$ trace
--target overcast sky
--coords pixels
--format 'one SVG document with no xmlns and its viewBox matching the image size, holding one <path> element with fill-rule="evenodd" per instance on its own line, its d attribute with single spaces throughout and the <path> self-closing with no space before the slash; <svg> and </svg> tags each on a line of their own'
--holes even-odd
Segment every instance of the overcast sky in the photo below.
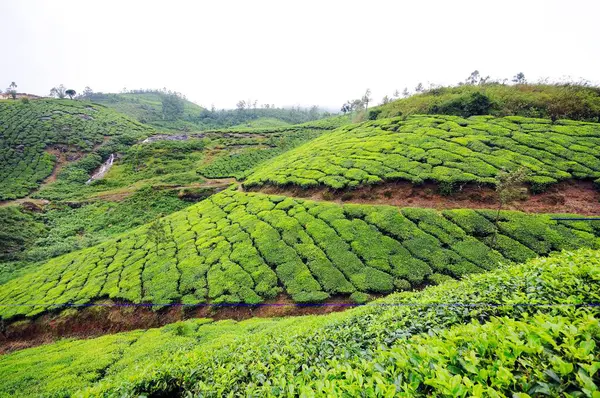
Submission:
<svg viewBox="0 0 600 398">
<path fill-rule="evenodd" d="M 360 1 L 302 0 L 254 1 L 198 0 L 192 1 L 116 0 L 0 0 L 0 89 L 16 80 L 19 92 L 47 95 L 51 87 L 61 83 L 80 92 L 87 85 L 95 91 L 118 92 L 124 88 L 167 88 L 184 93 L 190 99 L 206 107 L 233 108 L 238 100 L 249 98 L 278 105 L 318 105 L 338 109 L 345 100 L 358 97 L 370 87 L 376 103 L 396 89 L 414 88 L 418 82 L 448 84 L 463 80 L 475 69 L 493 77 L 510 77 L 522 70 L 529 80 L 545 77 L 559 78 L 566 76 L 600 82 L 600 34 L 598 28 L 600 0 L 520 0 Z"/>
</svg>

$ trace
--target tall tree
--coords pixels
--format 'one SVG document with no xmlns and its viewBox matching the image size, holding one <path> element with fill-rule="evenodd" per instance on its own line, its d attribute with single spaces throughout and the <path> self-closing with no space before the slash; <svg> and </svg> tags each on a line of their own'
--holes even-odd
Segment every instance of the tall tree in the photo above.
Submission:
<svg viewBox="0 0 600 398">
<path fill-rule="evenodd" d="M 82 96 L 86 98 L 88 98 L 93 94 L 93 90 L 88 86 L 87 85 L 83 91 Z"/>
<path fill-rule="evenodd" d="M 74 99 L 72 98 L 76 95 L 76 91 L 73 89 L 69 89 L 65 91 L 65 94 L 68 95 L 70 99 Z"/>
<path fill-rule="evenodd" d="M 405 99 L 406 98 L 410 96 L 410 93 L 407 87 L 405 87 L 402 93 L 402 95 Z"/>
<path fill-rule="evenodd" d="M 368 109 L 369 102 L 372 100 L 371 95 L 371 90 L 368 88 L 367 88 L 364 95 L 362 96 L 361 100 L 363 104 L 364 104 L 366 109 Z"/>
<path fill-rule="evenodd" d="M 520 72 L 513 77 L 512 82 L 516 83 L 517 84 L 524 84 L 526 83 L 526 79 L 524 73 Z"/>
<path fill-rule="evenodd" d="M 417 86 L 415 88 L 415 92 L 419 93 L 423 92 L 424 88 L 423 89 L 423 85 L 420 81 Z"/>
<path fill-rule="evenodd" d="M 16 98 L 17 92 L 17 84 L 13 81 L 6 90 L 6 93 L 10 95 L 13 100 L 17 99 Z"/>
<path fill-rule="evenodd" d="M 465 81 L 466 84 L 469 85 L 475 85 L 479 83 L 480 79 L 480 74 L 478 70 L 474 70 L 470 75 Z"/>
</svg>

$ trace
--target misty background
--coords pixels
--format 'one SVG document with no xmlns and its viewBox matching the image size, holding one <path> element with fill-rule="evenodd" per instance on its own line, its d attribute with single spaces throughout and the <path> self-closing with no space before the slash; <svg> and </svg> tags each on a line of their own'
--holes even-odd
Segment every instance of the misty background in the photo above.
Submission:
<svg viewBox="0 0 600 398">
<path fill-rule="evenodd" d="M 358 97 L 369 87 L 376 105 L 384 96 L 407 87 L 411 92 L 420 81 L 426 87 L 431 83 L 447 85 L 463 81 L 475 69 L 494 78 L 509 78 L 522 71 L 530 82 L 542 78 L 600 81 L 600 42 L 596 31 L 600 3 L 594 0 L 554 1 L 369 1 L 168 1 L 106 0 L 99 2 L 68 0 L 1 0 L 0 40 L 3 56 L 0 65 L 0 88 L 4 90 L 13 80 L 17 83 L 19 92 L 48 95 L 51 88 L 62 84 L 81 93 L 86 85 L 99 92 L 118 92 L 124 89 L 165 88 L 183 93 L 191 100 L 205 107 L 234 108 L 239 100 L 251 99 L 278 106 L 315 105 L 337 112 L 346 100 Z"/>
</svg>

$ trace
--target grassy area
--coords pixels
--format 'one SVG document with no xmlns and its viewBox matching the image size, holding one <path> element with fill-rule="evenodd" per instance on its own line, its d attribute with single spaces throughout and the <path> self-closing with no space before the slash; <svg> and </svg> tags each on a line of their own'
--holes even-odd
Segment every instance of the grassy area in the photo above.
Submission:
<svg viewBox="0 0 600 398">
<path fill-rule="evenodd" d="M 389 293 L 396 290 L 405 290 L 494 269 L 501 263 L 517 262 L 564 249 L 599 246 L 600 227 L 598 223 L 554 221 L 548 216 L 506 211 L 501 213 L 498 225 L 494 225 L 495 212 L 464 209 L 442 211 L 409 208 L 400 210 L 388 206 L 340 205 L 228 190 L 212 196 L 200 203 L 93 247 L 51 259 L 34 271 L 5 283 L 0 290 L 0 304 L 37 304 L 33 306 L 0 306 L 0 314 L 5 320 L 20 315 L 32 316 L 67 303 L 86 303 L 102 297 L 161 305 L 176 302 L 191 304 L 207 302 L 256 304 L 273 297 L 283 289 L 297 302 L 317 302 L 334 295 L 346 295 L 358 302 L 369 300 L 369 293 Z"/>
<path fill-rule="evenodd" d="M 74 162 L 70 169 L 64 172 L 72 180 L 87 180 L 89 171 L 93 170 L 113 150 L 148 134 L 152 129 L 104 107 L 79 101 L 63 100 L 39 100 L 21 101 L 1 100 L 0 105 L 0 200 L 13 199 L 25 196 L 38 187 L 41 182 L 52 173 L 59 153 L 63 153 L 65 158 Z"/>
<path fill-rule="evenodd" d="M 524 264 L 469 277 L 460 282 L 449 282 L 423 291 L 395 294 L 364 307 L 330 315 L 279 319 L 254 319 L 237 323 L 232 321 L 189 320 L 157 329 L 116 334 L 88 340 L 67 340 L 0 356 L 0 394 L 27 396 L 162 396 L 185 395 L 220 396 L 224 394 L 260 396 L 357 396 L 363 394 L 370 396 L 531 396 L 544 395 L 595 396 L 600 383 L 596 348 L 600 342 L 600 327 L 597 308 L 584 305 L 598 300 L 600 255 L 597 251 L 584 250 L 531 261 Z M 448 303 L 462 303 L 470 306 L 452 305 Z"/>
<path fill-rule="evenodd" d="M 444 184 L 447 190 L 466 182 L 493 183 L 500 169 L 513 170 L 523 166 L 530 171 L 529 181 L 534 191 L 541 191 L 550 184 L 567 179 L 597 179 L 600 175 L 600 124 L 562 120 L 553 123 L 549 120 L 518 117 L 495 118 L 491 116 L 460 117 L 435 115 L 431 116 L 414 116 L 385 119 L 342 127 L 267 162 L 248 176 L 244 184 L 249 187 L 266 184 L 281 185 L 295 184 L 302 187 L 325 186 L 338 189 L 395 180 L 407 180 L 417 184 L 428 180 Z"/>
<path fill-rule="evenodd" d="M 443 114 L 467 117 L 475 115 L 520 116 L 536 118 L 565 119 L 600 122 L 600 88 L 567 84 L 562 85 L 526 84 L 513 85 L 493 84 L 465 85 L 457 87 L 445 87 L 437 88 L 383 105 L 373 109 L 369 116 L 373 118 L 385 118 L 418 114 Z"/>
</svg>

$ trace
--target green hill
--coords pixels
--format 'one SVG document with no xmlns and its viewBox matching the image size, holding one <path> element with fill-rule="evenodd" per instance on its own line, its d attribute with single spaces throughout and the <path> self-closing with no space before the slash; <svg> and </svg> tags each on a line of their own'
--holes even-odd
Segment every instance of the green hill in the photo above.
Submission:
<svg viewBox="0 0 600 398">
<path fill-rule="evenodd" d="M 244 185 L 249 187 L 267 184 L 284 186 L 291 184 L 306 188 L 320 185 L 337 189 L 397 180 L 407 180 L 417 184 L 427 181 L 445 184 L 447 190 L 461 183 L 472 182 L 492 184 L 501 169 L 513 170 L 523 166 L 530 171 L 529 181 L 537 192 L 550 184 L 567 179 L 597 179 L 600 175 L 600 124 L 565 120 L 559 120 L 554 123 L 546 119 L 533 119 L 514 116 L 510 117 L 474 116 L 466 119 L 458 116 L 422 115 L 385 119 L 344 126 L 267 162 L 247 177 Z"/>
<path fill-rule="evenodd" d="M 190 131 L 233 128 L 273 128 L 304 123 L 324 118 L 330 116 L 329 112 L 324 112 L 315 107 L 311 109 L 303 109 L 299 107 L 284 108 L 266 107 L 258 107 L 254 104 L 245 104 L 243 108 L 234 109 L 208 110 L 188 100 L 180 94 L 156 90 L 135 90 L 128 93 L 89 93 L 82 97 L 86 100 L 105 105 L 131 117 L 160 129 L 179 131 Z"/>
<path fill-rule="evenodd" d="M 374 108 L 369 115 L 372 118 L 385 118 L 418 114 L 443 114 L 467 117 L 475 115 L 518 116 L 535 118 L 566 119 L 600 122 L 600 88 L 573 84 L 527 84 L 509 85 L 493 83 L 478 85 L 464 85 L 456 87 L 444 87 L 436 88 Z"/>
<path fill-rule="evenodd" d="M 395 294 L 364 307 L 330 315 L 279 319 L 254 319 L 237 323 L 232 321 L 189 320 L 157 329 L 142 330 L 77 341 L 67 340 L 0 356 L 0 396 L 237 396 L 523 396 L 596 396 L 600 382 L 597 358 L 600 330 L 597 307 L 586 305 L 597 302 L 600 285 L 600 257 L 598 251 L 580 251 L 542 259 L 445 284 L 419 292 Z"/>
<path fill-rule="evenodd" d="M 517 262 L 556 251 L 586 247 L 599 248 L 600 226 L 596 223 L 554 221 L 547 215 L 533 215 L 517 212 L 502 211 L 496 235 L 495 211 L 457 210 L 439 211 L 413 208 L 400 209 L 386 206 L 339 205 L 227 190 L 163 219 L 93 247 L 52 259 L 36 269 L 2 285 L 0 291 L 0 317 L 10 319 L 20 315 L 31 316 L 72 303 L 81 304 L 105 297 L 160 306 L 171 303 L 260 303 L 283 290 L 299 303 L 325 300 L 332 295 L 346 295 L 359 302 L 367 300 L 369 293 L 389 293 L 395 290 L 406 290 L 496 268 L 500 263 Z"/>
<path fill-rule="evenodd" d="M 84 98 L 94 103 L 99 103 L 131 117 L 141 122 L 160 125 L 165 123 L 165 115 L 163 108 L 163 98 L 169 94 L 156 91 L 150 91 L 146 92 L 124 93 L 94 93 L 86 95 Z M 189 120 L 200 117 L 206 110 L 200 106 L 179 96 L 177 96 L 182 105 L 181 114 L 177 117 L 182 120 Z M 172 122 L 171 120 L 167 120 L 166 122 Z"/>
<path fill-rule="evenodd" d="M 44 100 L 21 101 L 5 100 L 0 101 L 0 200 L 13 199 L 25 196 L 38 187 L 55 169 L 59 157 L 63 163 L 77 163 L 69 170 L 70 178 L 86 181 L 89 177 L 89 173 L 101 164 L 102 160 L 121 144 L 137 140 L 152 131 L 150 128 L 102 106 L 79 101 L 65 100 Z"/>
</svg>

